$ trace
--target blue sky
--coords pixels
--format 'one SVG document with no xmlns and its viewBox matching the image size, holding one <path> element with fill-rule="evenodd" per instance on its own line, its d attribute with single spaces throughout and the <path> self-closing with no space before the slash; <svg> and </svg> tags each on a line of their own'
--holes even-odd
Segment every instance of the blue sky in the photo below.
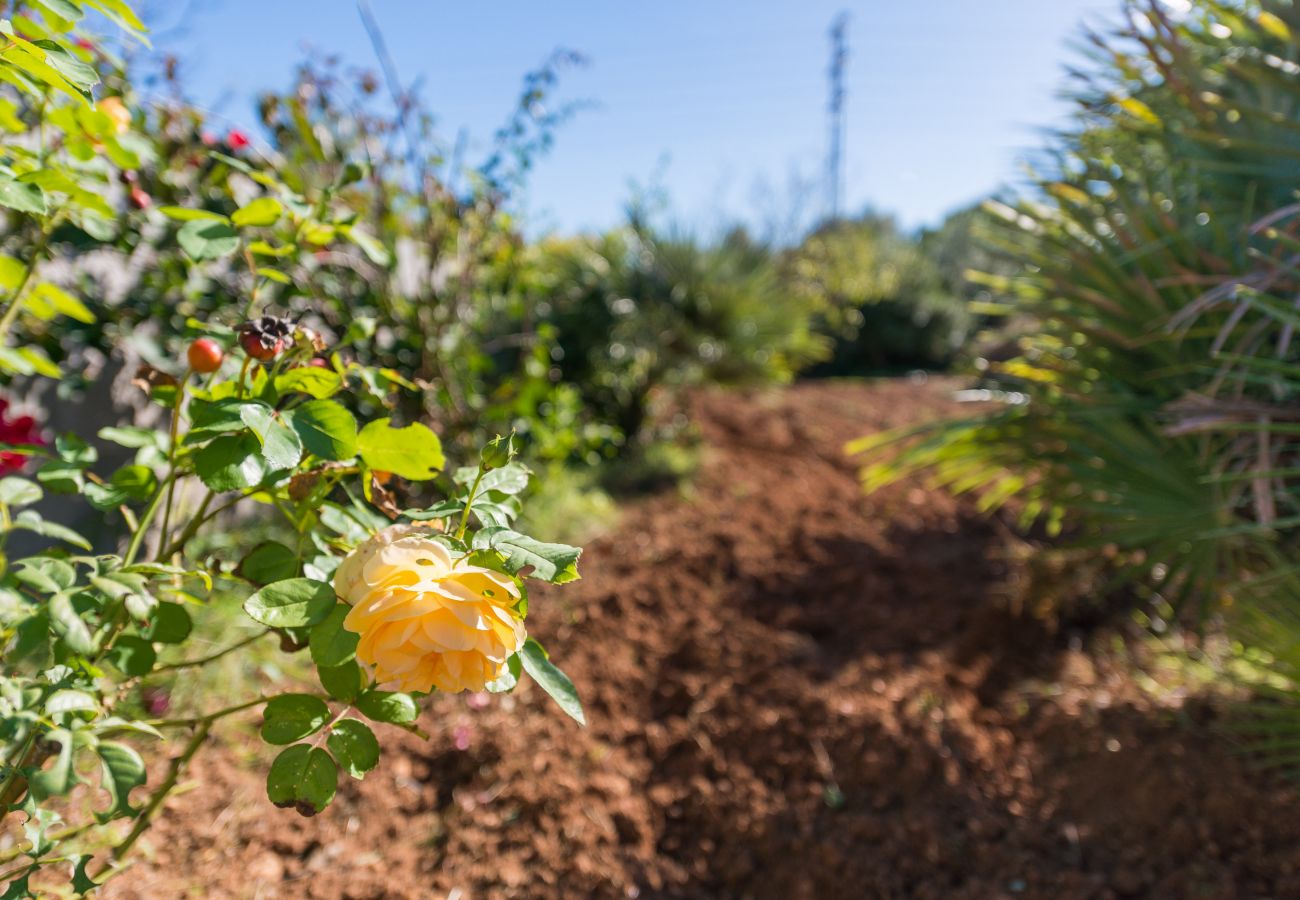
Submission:
<svg viewBox="0 0 1300 900">
<path fill-rule="evenodd" d="M 423 78 L 424 92 L 448 136 L 464 126 L 482 147 L 518 95 L 521 76 L 558 46 L 584 52 L 590 63 L 565 75 L 559 97 L 595 103 L 562 129 L 553 152 L 534 170 L 525 200 L 531 231 L 596 229 L 618 222 L 633 182 L 660 185 L 671 200 L 675 217 L 704 230 L 738 216 L 758 225 L 782 223 L 794 197 L 819 210 L 822 186 L 792 190 L 790 185 L 819 176 L 826 149 L 828 26 L 841 9 L 850 13 L 845 182 L 846 210 L 870 207 L 895 213 L 908 226 L 927 223 L 1019 176 L 1018 161 L 1041 142 L 1039 128 L 1058 122 L 1066 106 L 1056 96 L 1078 23 L 1115 12 L 1119 0 L 745 0 L 530 0 L 473 3 L 436 0 L 371 0 L 403 80 Z M 375 60 L 352 0 L 198 0 L 189 4 L 183 31 L 166 30 L 176 4 L 161 4 L 159 47 L 180 53 L 192 97 L 235 123 L 254 123 L 251 97 L 267 85 L 284 86 L 306 47 L 368 66 Z"/>
</svg>

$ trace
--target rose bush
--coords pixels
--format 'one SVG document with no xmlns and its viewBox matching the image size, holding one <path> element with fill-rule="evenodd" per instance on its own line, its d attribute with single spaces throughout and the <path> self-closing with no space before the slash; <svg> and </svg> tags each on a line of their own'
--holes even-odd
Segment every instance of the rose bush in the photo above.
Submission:
<svg viewBox="0 0 1300 900">
<path fill-rule="evenodd" d="M 441 438 L 403 400 L 424 390 L 395 368 L 361 364 L 352 342 L 368 339 L 364 329 L 328 337 L 305 323 L 313 308 L 299 286 L 303 266 L 326 267 L 318 252 L 337 240 L 365 246 L 386 257 L 340 190 L 359 168 L 345 165 L 333 182 L 311 187 L 293 173 L 229 156 L 249 139 L 231 132 L 227 147 L 209 149 L 215 178 L 240 181 L 240 202 L 214 211 L 200 197 L 174 193 L 156 205 L 137 175 L 153 148 L 131 129 L 145 117 L 119 96 L 96 101 L 98 44 L 78 36 L 78 22 L 93 9 L 139 37 L 144 27 L 122 0 L 42 0 L 0 25 L 0 128 L 0 203 L 6 217 L 0 265 L 0 378 L 66 378 L 60 366 L 69 321 L 90 327 L 98 309 L 53 277 L 52 257 L 71 264 L 86 243 L 169 244 L 165 297 L 205 284 L 212 305 L 161 336 L 158 350 L 136 375 L 140 402 L 161 426 L 117 425 L 98 431 L 100 445 L 118 445 L 127 462 L 108 466 L 88 434 L 41 437 L 30 420 L 2 420 L 0 462 L 28 473 L 0 478 L 0 810 L 8 849 L 0 850 L 0 878 L 7 900 L 33 896 L 36 884 L 85 895 L 118 871 L 221 720 L 261 711 L 261 738 L 279 750 L 267 772 L 269 801 L 313 816 L 331 803 L 341 774 L 360 779 L 381 762 L 375 723 L 419 733 L 420 701 L 434 689 L 510 691 L 526 672 L 574 718 L 583 720 L 573 685 L 524 631 L 529 579 L 559 584 L 577 578 L 578 548 L 539 541 L 513 528 L 530 476 L 507 437 L 485 443 L 475 464 L 448 469 Z M 188 710 L 172 702 L 178 682 L 258 644 L 309 658 L 316 683 L 239 696 L 211 688 Z M 99 554 L 82 534 L 41 515 L 42 499 L 55 493 L 79 498 L 118 531 L 119 545 Z M 274 535 L 233 560 L 203 553 L 202 544 L 249 520 L 275 527 Z M 243 632 L 214 649 L 192 647 L 197 629 L 217 630 L 231 606 L 246 613 Z M 40 543 L 35 553 L 13 553 L 17 531 Z M 170 758 L 151 743 L 182 741 Z M 291 299 L 302 317 L 277 314 Z M 106 333 L 88 329 L 79 339 L 92 343 Z"/>
</svg>

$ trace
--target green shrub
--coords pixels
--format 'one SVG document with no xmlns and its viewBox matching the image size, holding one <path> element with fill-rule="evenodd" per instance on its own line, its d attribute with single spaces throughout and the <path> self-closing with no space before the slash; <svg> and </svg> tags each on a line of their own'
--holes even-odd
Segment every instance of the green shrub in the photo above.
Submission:
<svg viewBox="0 0 1300 900">
<path fill-rule="evenodd" d="M 833 222 L 813 232 L 782 259 L 782 276 L 787 289 L 805 308 L 816 313 L 819 330 L 835 339 L 832 358 L 812 368 L 809 374 L 856 374 L 908 367 L 938 368 L 947 365 L 968 337 L 970 316 L 923 244 L 901 233 L 891 219 L 868 215 L 859 219 Z"/>
<path fill-rule="evenodd" d="M 864 471 L 869 486 L 921 468 L 954 490 L 978 490 L 989 508 L 1016 497 L 1027 521 L 1042 517 L 1095 545 L 1112 545 L 1142 593 L 1216 609 L 1229 598 L 1262 601 L 1293 596 L 1300 503 L 1296 464 L 1298 364 L 1294 313 L 1297 157 L 1294 143 L 1300 122 L 1300 13 L 1288 3 L 1225 3 L 1197 0 L 1179 17 L 1157 4 L 1128 3 L 1125 25 L 1093 39 L 1095 59 L 1075 83 L 1076 121 L 1051 146 L 1036 191 L 1016 204 L 990 204 L 1000 224 L 992 240 L 1015 269 L 1013 278 L 986 277 L 984 286 L 1005 300 L 1002 311 L 1033 323 L 1020 337 L 1017 357 L 988 367 L 990 396 L 1007 402 L 993 413 L 927 431 L 867 439 L 854 448 L 866 454 L 893 440 L 913 441 L 900 459 L 879 458 Z"/>
<path fill-rule="evenodd" d="M 703 384 L 737 384 L 787 381 L 809 363 L 826 356 L 827 342 L 813 332 L 810 306 L 784 289 L 769 252 L 736 229 L 716 243 L 706 245 L 684 234 L 663 234 L 636 222 L 598 237 L 547 241 L 537 248 L 540 275 L 537 316 L 554 330 L 555 364 L 563 381 L 577 386 L 597 419 L 615 426 L 630 441 L 642 434 L 656 393 Z"/>
</svg>

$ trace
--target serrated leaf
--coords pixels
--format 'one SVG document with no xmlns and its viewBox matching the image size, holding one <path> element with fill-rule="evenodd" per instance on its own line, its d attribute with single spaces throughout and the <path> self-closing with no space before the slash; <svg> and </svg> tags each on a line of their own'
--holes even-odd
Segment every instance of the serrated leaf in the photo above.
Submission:
<svg viewBox="0 0 1300 900">
<path fill-rule="evenodd" d="M 279 413 L 262 404 L 246 404 L 240 408 L 241 418 L 261 442 L 262 454 L 271 470 L 292 469 L 302 459 L 303 444 L 298 435 Z"/>
<path fill-rule="evenodd" d="M 356 709 L 372 720 L 399 725 L 408 725 L 415 722 L 419 714 L 418 706 L 415 701 L 409 694 L 376 690 L 371 690 L 362 694 L 355 703 Z"/>
<path fill-rule="evenodd" d="M 338 392 L 342 385 L 342 377 L 335 370 L 312 366 L 302 366 L 277 375 L 275 379 L 275 390 L 281 394 L 293 392 L 305 393 L 318 400 L 324 400 Z M 352 433 L 356 432 L 355 420 L 352 421 Z M 302 407 L 293 411 L 296 416 Z"/>
<path fill-rule="evenodd" d="M 387 472 L 411 480 L 427 480 L 432 478 L 443 468 L 445 461 L 438 436 L 426 426 L 415 422 L 403 428 L 391 428 L 389 418 L 369 422 L 358 434 L 358 450 L 369 469 Z"/>
<path fill-rule="evenodd" d="M 312 627 L 309 639 L 309 648 L 312 659 L 318 666 L 331 667 L 341 665 L 354 657 L 359 639 L 359 635 L 344 628 L 343 623 L 351 608 L 345 604 L 337 604 L 325 619 Z"/>
<path fill-rule="evenodd" d="M 336 598 L 332 585 L 304 578 L 293 578 L 272 583 L 251 595 L 244 604 L 245 610 L 254 620 L 271 627 L 304 627 L 313 625 L 325 619 L 335 606 Z"/>
<path fill-rule="evenodd" d="M 523 668 L 557 703 L 563 711 L 582 725 L 586 724 L 584 712 L 572 681 L 559 669 L 550 662 L 544 649 L 536 640 L 528 638 L 519 654 Z"/>
<path fill-rule="evenodd" d="M 279 745 L 292 743 L 317 732 L 329 721 L 330 713 L 328 705 L 318 697 L 306 694 L 285 694 L 273 698 L 266 704 L 261 733 L 262 738 L 268 743 Z"/>
<path fill-rule="evenodd" d="M 271 765 L 267 779 L 267 795 L 272 803 L 280 808 L 292 807 L 304 816 L 312 816 L 326 808 L 333 798 L 337 788 L 337 768 L 333 760 L 325 750 L 298 743 L 280 753 Z"/>
<path fill-rule="evenodd" d="M 334 401 L 319 399 L 306 402 L 290 413 L 290 423 L 307 451 L 323 459 L 334 461 L 348 460 L 358 453 L 358 433 L 355 419 L 349 411 Z"/>
<path fill-rule="evenodd" d="M 354 660 L 335 667 L 317 667 L 318 678 L 322 686 L 331 697 L 342 702 L 351 703 L 360 695 L 363 687 L 362 671 Z"/>
<path fill-rule="evenodd" d="M 246 555 L 236 570 L 236 574 L 256 585 L 263 586 L 279 581 L 294 578 L 298 573 L 299 563 L 294 551 L 282 544 L 268 540 L 256 546 Z"/>
<path fill-rule="evenodd" d="M 194 458 L 195 470 L 204 484 L 214 491 L 221 492 L 247 489 L 260 483 L 269 473 L 260 442 L 253 434 L 222 435 L 196 452 Z"/>
<path fill-rule="evenodd" d="M 579 579 L 577 564 L 582 549 L 563 544 L 542 542 L 505 527 L 491 526 L 482 529 L 475 534 L 472 545 L 475 549 L 495 549 L 504 556 L 506 570 L 513 574 L 518 574 L 530 565 L 534 570 L 529 575 L 558 585 Z"/>
<path fill-rule="evenodd" d="M 365 723 L 353 718 L 346 718 L 335 723 L 326 742 L 328 749 L 342 770 L 354 778 L 361 779 L 378 764 L 380 756 L 380 746 L 373 732 Z"/>
</svg>

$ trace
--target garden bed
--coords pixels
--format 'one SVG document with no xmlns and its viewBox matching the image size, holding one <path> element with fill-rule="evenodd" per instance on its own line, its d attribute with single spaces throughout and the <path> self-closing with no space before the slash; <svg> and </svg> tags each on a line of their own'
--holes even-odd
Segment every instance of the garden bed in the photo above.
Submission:
<svg viewBox="0 0 1300 900">
<path fill-rule="evenodd" d="M 105 889 L 104 897 L 773 897 L 1231 897 L 1300 895 L 1300 805 L 1293 790 L 1258 772 L 1215 729 L 1212 703 L 1143 691 L 1128 666 L 1077 648 L 1106 642 L 1009 613 L 1008 588 L 1018 574 L 1003 531 L 959 502 L 906 483 L 863 497 L 842 442 L 871 430 L 950 412 L 950 382 L 815 383 L 761 394 L 705 393 L 693 409 L 706 447 L 700 476 L 689 491 L 661 495 L 628 508 L 618 534 L 591 545 L 577 586 L 536 592 L 528 625 L 543 641 L 564 648 L 563 663 L 583 694 L 590 727 L 583 731 L 529 682 L 511 696 L 436 698 L 423 724 L 432 740 L 394 734 L 380 767 L 362 784 L 348 782 L 327 812 L 309 820 L 265 802 L 264 748 L 235 731 L 189 770 L 196 788 L 173 797 L 130 869 Z"/>
</svg>

